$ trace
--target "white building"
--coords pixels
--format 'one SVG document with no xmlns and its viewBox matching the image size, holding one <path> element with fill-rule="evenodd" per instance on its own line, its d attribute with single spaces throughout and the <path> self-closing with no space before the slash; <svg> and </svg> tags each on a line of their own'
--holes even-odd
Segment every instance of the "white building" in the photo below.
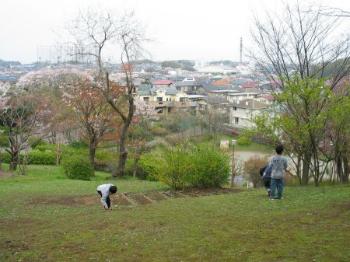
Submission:
<svg viewBox="0 0 350 262">
<path fill-rule="evenodd" d="M 253 119 L 260 114 L 267 111 L 269 107 L 269 105 L 260 102 L 255 99 L 247 99 L 243 100 L 239 100 L 235 102 L 230 105 L 229 114 L 229 122 L 231 127 L 239 128 L 241 129 L 254 127 L 254 124 Z"/>
<path fill-rule="evenodd" d="M 138 91 L 138 98 L 143 101 L 148 105 L 153 106 L 156 111 L 160 114 L 165 114 L 181 110 L 186 111 L 190 110 L 194 111 L 202 110 L 206 109 L 207 102 L 206 101 L 206 96 L 198 95 L 189 95 L 184 92 L 177 90 L 174 86 L 167 88 L 148 89 Z"/>
<path fill-rule="evenodd" d="M 253 92 L 248 91 L 246 92 L 231 92 L 227 94 L 227 100 L 231 103 L 237 103 L 243 100 L 252 99 L 256 99 L 259 95 L 261 93 L 257 92 L 253 91 Z"/>
</svg>

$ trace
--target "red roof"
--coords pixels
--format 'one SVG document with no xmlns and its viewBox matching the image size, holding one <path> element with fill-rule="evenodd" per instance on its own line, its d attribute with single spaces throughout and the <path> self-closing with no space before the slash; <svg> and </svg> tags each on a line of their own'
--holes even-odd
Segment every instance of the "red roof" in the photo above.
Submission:
<svg viewBox="0 0 350 262">
<path fill-rule="evenodd" d="M 256 82 L 252 81 L 248 81 L 242 84 L 242 88 L 256 88 L 257 86 Z"/>
<path fill-rule="evenodd" d="M 269 101 L 274 101 L 274 96 L 270 94 L 265 94 L 263 95 L 262 96 L 262 97 Z"/>
<path fill-rule="evenodd" d="M 230 85 L 230 80 L 228 79 L 222 79 L 214 81 L 211 83 L 213 86 L 223 86 Z"/>
<path fill-rule="evenodd" d="M 155 80 L 154 82 L 153 80 L 153 85 L 169 85 L 173 84 L 173 81 L 169 80 Z"/>
</svg>

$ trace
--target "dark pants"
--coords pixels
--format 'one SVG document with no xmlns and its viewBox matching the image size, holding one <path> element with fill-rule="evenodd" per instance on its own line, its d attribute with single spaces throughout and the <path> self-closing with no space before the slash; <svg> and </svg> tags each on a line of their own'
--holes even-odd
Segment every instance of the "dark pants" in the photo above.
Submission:
<svg viewBox="0 0 350 262">
<path fill-rule="evenodd" d="M 271 187 L 271 178 L 267 179 L 264 179 L 263 182 L 266 189 L 267 190 L 269 191 Z"/>
<path fill-rule="evenodd" d="M 264 178 L 263 181 L 265 189 L 267 190 L 268 196 L 269 198 L 271 195 L 271 178 Z"/>
<path fill-rule="evenodd" d="M 272 178 L 271 181 L 271 198 L 280 199 L 282 198 L 284 184 L 283 183 L 283 179 L 278 179 Z M 277 191 L 277 196 L 276 193 L 276 189 Z"/>
<path fill-rule="evenodd" d="M 109 195 L 106 199 L 107 207 L 110 208 L 111 204 L 110 198 Z M 102 195 L 101 191 L 97 191 L 97 192 L 100 196 L 101 198 L 102 196 Z"/>
</svg>

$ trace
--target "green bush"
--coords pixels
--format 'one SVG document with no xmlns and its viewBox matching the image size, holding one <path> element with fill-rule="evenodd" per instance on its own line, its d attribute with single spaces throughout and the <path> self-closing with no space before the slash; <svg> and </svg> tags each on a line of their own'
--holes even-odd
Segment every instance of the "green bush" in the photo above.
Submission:
<svg viewBox="0 0 350 262">
<path fill-rule="evenodd" d="M 33 150 L 29 152 L 28 157 L 28 164 L 43 165 L 55 165 L 56 163 L 56 153 L 53 151 L 47 151 Z"/>
<path fill-rule="evenodd" d="M 78 140 L 79 141 L 74 141 L 69 144 L 69 146 L 77 149 L 86 148 L 88 148 L 88 144 L 86 142 Z"/>
<path fill-rule="evenodd" d="M 5 152 L 1 152 L 0 155 L 0 160 L 4 163 L 9 164 L 11 159 L 11 157 L 9 153 L 4 151 Z"/>
<path fill-rule="evenodd" d="M 149 180 L 150 181 L 156 181 L 158 180 L 157 176 L 159 164 L 159 160 L 162 159 L 161 154 L 158 153 L 160 152 L 154 151 L 153 152 L 147 153 L 142 155 L 140 159 L 138 165 L 139 163 L 138 177 Z"/>
<path fill-rule="evenodd" d="M 0 147 L 8 147 L 9 143 L 8 137 L 0 132 Z"/>
<path fill-rule="evenodd" d="M 32 147 L 33 149 L 41 151 L 54 151 L 54 153 L 57 149 L 57 145 L 55 144 L 43 143 L 41 143 L 39 144 L 34 147 Z M 62 148 L 62 145 L 61 146 Z"/>
<path fill-rule="evenodd" d="M 83 157 L 88 158 L 89 154 L 88 150 L 85 148 L 76 148 L 69 146 L 61 146 L 61 151 L 62 159 L 64 158 L 68 158 L 72 156 L 79 156 Z"/>
<path fill-rule="evenodd" d="M 206 144 L 193 147 L 188 157 L 190 159 L 187 171 L 186 178 L 187 183 L 193 187 L 203 188 L 214 187 L 219 187 L 227 183 L 230 171 L 229 160 L 228 156 L 222 153 L 218 148 L 211 145 Z"/>
<path fill-rule="evenodd" d="M 249 136 L 244 135 L 240 135 L 237 140 L 237 144 L 241 146 L 247 146 L 251 145 L 252 142 Z"/>
<path fill-rule="evenodd" d="M 217 148 L 211 145 L 206 144 L 204 145 L 192 145 L 188 146 L 180 145 L 164 149 L 160 152 L 156 152 L 148 153 L 142 156 L 139 164 L 147 179 L 152 180 L 158 180 L 165 183 L 174 189 L 181 189 L 185 187 L 195 187 L 200 188 L 217 187 L 221 186 L 227 182 L 229 174 L 229 158 Z"/>
<path fill-rule="evenodd" d="M 186 172 L 188 172 L 188 167 L 190 160 L 188 157 L 188 153 L 186 149 L 183 145 L 177 145 L 179 146 L 172 147 L 165 149 L 161 157 L 157 160 L 156 165 L 156 174 L 155 174 L 159 181 L 161 181 L 168 185 L 174 189 L 183 189 L 186 185 Z"/>
<path fill-rule="evenodd" d="M 28 152 L 28 164 L 43 165 L 55 165 L 56 163 L 57 152 L 56 151 L 56 145 L 52 144 L 41 144 L 35 147 L 37 148 Z M 63 145 L 61 145 L 61 153 L 62 153 L 61 157 L 65 158 L 69 158 L 75 156 L 88 157 L 88 153 L 86 149 L 78 149 Z M 11 160 L 10 154 L 6 152 L 1 152 L 0 159 L 5 163 L 10 163 L 10 158 Z M 20 157 L 21 161 L 23 158 L 23 154 L 21 154 Z"/>
<path fill-rule="evenodd" d="M 62 164 L 65 175 L 69 178 L 74 179 L 86 180 L 90 180 L 91 177 L 94 176 L 94 170 L 89 161 L 88 158 L 80 156 L 70 156 L 72 157 L 67 157 L 63 159 Z"/>
</svg>

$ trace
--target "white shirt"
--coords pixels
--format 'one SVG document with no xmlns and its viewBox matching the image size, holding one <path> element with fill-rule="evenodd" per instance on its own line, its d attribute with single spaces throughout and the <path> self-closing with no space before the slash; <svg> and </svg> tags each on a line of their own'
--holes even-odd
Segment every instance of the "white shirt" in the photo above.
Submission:
<svg viewBox="0 0 350 262">
<path fill-rule="evenodd" d="M 110 191 L 109 191 L 111 186 L 115 186 L 112 184 L 102 184 L 97 187 L 97 191 L 100 191 L 102 195 L 101 200 L 101 202 L 105 208 L 108 208 L 108 206 L 106 202 L 106 200 L 110 193 Z"/>
</svg>

